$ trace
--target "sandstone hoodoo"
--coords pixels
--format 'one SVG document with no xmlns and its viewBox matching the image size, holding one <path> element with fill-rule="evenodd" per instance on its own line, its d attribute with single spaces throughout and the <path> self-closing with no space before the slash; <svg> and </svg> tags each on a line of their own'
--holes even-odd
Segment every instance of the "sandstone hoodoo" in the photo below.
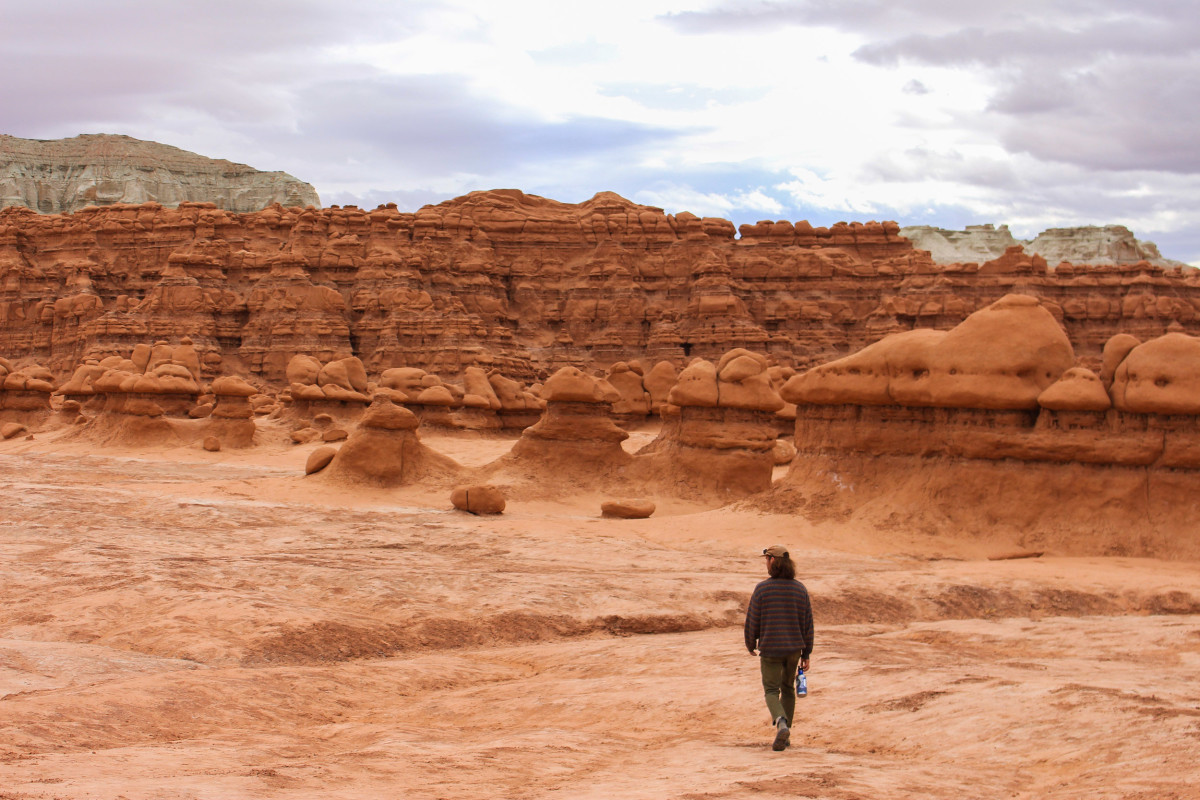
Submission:
<svg viewBox="0 0 1200 800">
<path fill-rule="evenodd" d="M 353 420 L 358 418 L 372 399 L 367 393 L 370 389 L 365 370 L 360 360 L 354 357 L 346 357 L 323 364 L 319 359 L 307 354 L 296 354 L 288 361 L 285 372 L 288 387 L 283 397 L 295 418 L 310 420 L 324 413 L 336 419 Z"/>
<path fill-rule="evenodd" d="M 225 160 L 211 159 L 171 146 L 121 135 L 87 134 L 60 140 L 23 139 L 0 134 L 0 207 L 20 206 L 51 214 L 75 211 L 85 207 L 154 201 L 170 207 L 183 202 L 209 202 L 222 209 L 237 212 L 258 211 L 277 202 L 287 206 L 321 205 L 314 187 L 282 172 L 264 172 Z"/>
<path fill-rule="evenodd" d="M 252 445 L 257 427 L 253 419 L 254 415 L 251 398 L 259 392 L 254 386 L 237 376 L 224 376 L 213 381 L 212 392 L 215 397 L 215 405 L 210 415 L 204 421 L 204 427 L 210 436 L 219 436 L 220 440 L 233 447 L 248 447 Z"/>
<path fill-rule="evenodd" d="M 1200 340 L 1174 332 L 1141 344 L 1124 335 L 1106 347 L 1104 376 L 1077 365 L 1065 334 L 1033 297 L 1010 296 L 975 314 L 951 331 L 919 331 L 891 336 L 855 354 L 795 376 L 783 387 L 784 398 L 797 404 L 795 442 L 799 452 L 778 495 L 783 499 L 790 486 L 818 498 L 829 513 L 870 515 L 885 508 L 891 519 L 970 532 L 983 514 L 991 530 L 1010 530 L 1029 546 L 1051 545 L 1081 551 L 1193 557 L 1200 552 L 1200 540 L 1174 535 L 1186 527 L 1200 470 Z"/>
<path fill-rule="evenodd" d="M 511 475 L 514 481 L 526 484 L 531 490 L 574 491 L 573 484 L 594 489 L 623 479 L 621 475 L 634 458 L 621 447 L 629 435 L 611 419 L 612 403 L 621 396 L 607 382 L 589 375 L 574 367 L 563 367 L 547 380 L 540 394 L 547 406 L 538 422 L 524 430 L 509 454 L 490 467 L 493 474 Z"/>
<path fill-rule="evenodd" d="M 355 485 L 365 485 L 385 488 L 399 486 L 422 480 L 449 480 L 461 469 L 453 460 L 431 450 L 421 443 L 417 435 L 419 420 L 412 412 L 393 403 L 388 397 L 380 395 L 375 398 L 364 414 L 357 427 L 319 474 L 319 478 Z"/>
<path fill-rule="evenodd" d="M 44 420 L 51 412 L 51 394 L 54 390 L 54 376 L 46 369 L 37 364 L 19 368 L 7 359 L 0 357 L 0 420 L 4 420 L 33 424 Z"/>
<path fill-rule="evenodd" d="M 675 485 L 681 493 L 735 498 L 762 491 L 771 486 L 776 436 L 774 416 L 785 404 L 771 385 L 766 357 L 739 348 L 726 353 L 716 364 L 702 359 L 693 360 L 682 372 L 668 396 L 663 428 L 638 465 L 645 475 L 654 474 L 659 482 Z"/>
<path fill-rule="evenodd" d="M 472 368 L 529 385 L 568 365 L 599 371 L 639 362 L 653 411 L 664 401 L 661 370 L 678 371 L 696 356 L 713 362 L 735 346 L 765 354 L 778 366 L 802 369 L 857 351 L 888 334 L 921 329 L 947 330 L 1001 297 L 1016 292 L 1036 297 L 1064 329 L 1083 367 L 1100 373 L 1103 344 L 1120 332 L 1148 341 L 1171 330 L 1200 334 L 1200 273 L 1142 263 L 1093 266 L 1054 263 L 1015 247 L 989 260 L 940 265 L 904 238 L 894 223 L 840 224 L 825 228 L 785 221 L 745 225 L 738 234 L 727 220 L 665 213 L 606 192 L 574 205 L 505 189 L 471 194 L 407 214 L 393 207 L 301 209 L 276 205 L 251 213 L 232 213 L 205 203 L 114 205 L 45 216 L 17 206 L 0 211 L 0 351 L 16 363 L 37 362 L 63 380 L 87 357 L 127 354 L 139 342 L 191 337 L 205 379 L 235 373 L 284 389 L 288 362 L 298 354 L 326 363 L 356 357 L 372 381 L 391 368 L 414 368 L 458 384 Z M 645 399 L 631 395 L 631 414 L 639 413 Z"/>
</svg>

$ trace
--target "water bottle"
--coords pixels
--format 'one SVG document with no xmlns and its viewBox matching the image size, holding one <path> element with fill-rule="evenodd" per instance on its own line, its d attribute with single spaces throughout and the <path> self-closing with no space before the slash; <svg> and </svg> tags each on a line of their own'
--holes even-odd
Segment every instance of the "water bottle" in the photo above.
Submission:
<svg viewBox="0 0 1200 800">
<path fill-rule="evenodd" d="M 796 676 L 795 688 L 797 697 L 807 697 L 807 683 L 806 676 L 803 669 L 799 669 Z"/>
</svg>

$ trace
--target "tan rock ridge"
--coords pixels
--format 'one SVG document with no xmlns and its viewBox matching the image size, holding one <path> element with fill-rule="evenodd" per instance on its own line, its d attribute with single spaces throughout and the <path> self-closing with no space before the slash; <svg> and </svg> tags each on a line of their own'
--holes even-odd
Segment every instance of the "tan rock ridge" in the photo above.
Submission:
<svg viewBox="0 0 1200 800">
<path fill-rule="evenodd" d="M 949 230 L 926 225 L 906 226 L 899 232 L 918 248 L 929 251 L 936 263 L 943 264 L 991 261 L 1003 255 L 1009 248 L 1016 247 L 1031 255 L 1039 255 L 1052 265 L 1063 262 L 1098 265 L 1131 265 L 1143 261 L 1162 267 L 1180 266 L 1181 262 L 1162 257 L 1155 243 L 1138 240 L 1128 228 L 1119 225 L 1087 226 L 1048 229 L 1029 240 L 1017 240 L 1006 225 L 967 225 L 965 230 Z"/>
<path fill-rule="evenodd" d="M 321 205 L 314 187 L 282 172 L 264 172 L 225 160 L 212 159 L 160 143 L 111 134 L 85 134 L 71 138 L 55 140 L 24 139 L 0 134 L 0 207 L 23 206 L 47 214 L 70 212 L 86 207 L 126 203 L 158 202 L 171 207 L 183 202 L 210 202 L 219 208 L 236 212 L 256 211 L 275 203 L 291 206 Z"/>
</svg>

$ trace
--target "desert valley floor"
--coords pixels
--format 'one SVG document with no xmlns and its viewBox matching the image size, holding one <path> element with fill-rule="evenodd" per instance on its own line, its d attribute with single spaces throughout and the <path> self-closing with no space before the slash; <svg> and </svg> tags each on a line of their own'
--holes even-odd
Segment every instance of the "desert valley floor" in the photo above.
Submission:
<svg viewBox="0 0 1200 800">
<path fill-rule="evenodd" d="M 556 500 L 512 501 L 501 517 L 477 517 L 453 510 L 444 488 L 348 489 L 303 476 L 309 446 L 283 445 L 210 453 L 198 448 L 97 448 L 52 432 L 0 443 L 0 800 L 234 800 L 238 798 L 828 798 L 835 800 L 922 798 L 1200 798 L 1200 571 L 1195 563 L 1126 558 L 1074 558 L 1054 553 L 1006 560 L 1014 546 L 977 531 L 949 537 L 764 513 L 749 502 L 717 507 L 659 498 L 655 515 L 642 521 L 601 518 L 601 497 L 572 489 Z M 807 698 L 800 701 L 791 749 L 775 753 L 754 659 L 741 644 L 741 613 L 762 569 L 760 548 L 777 541 L 790 545 L 813 598 L 818 630 Z M 482 465 L 505 453 L 514 440 L 421 432 L 422 442 L 466 465 Z M 654 435 L 642 430 L 625 443 L 632 450 Z"/>
</svg>

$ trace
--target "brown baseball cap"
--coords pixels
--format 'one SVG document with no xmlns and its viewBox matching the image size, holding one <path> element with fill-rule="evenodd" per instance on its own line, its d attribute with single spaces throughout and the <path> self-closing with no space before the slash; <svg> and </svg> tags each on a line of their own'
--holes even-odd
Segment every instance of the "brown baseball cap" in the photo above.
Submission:
<svg viewBox="0 0 1200 800">
<path fill-rule="evenodd" d="M 789 555 L 786 545 L 776 544 L 768 547 L 763 550 L 763 556 L 781 557 L 785 557 Z"/>
</svg>

